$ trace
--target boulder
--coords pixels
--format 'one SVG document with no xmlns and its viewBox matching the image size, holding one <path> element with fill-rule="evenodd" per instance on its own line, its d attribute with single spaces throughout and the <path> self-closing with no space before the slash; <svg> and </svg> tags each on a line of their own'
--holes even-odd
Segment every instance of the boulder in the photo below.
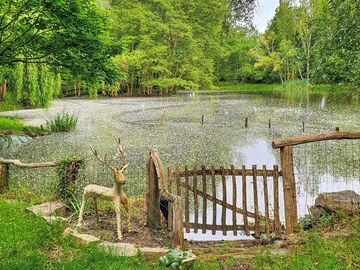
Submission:
<svg viewBox="0 0 360 270">
<path fill-rule="evenodd" d="M 119 256 L 135 256 L 137 255 L 139 250 L 132 244 L 126 243 L 122 243 L 106 242 L 106 241 L 99 244 L 98 247 L 108 253 Z"/>
<path fill-rule="evenodd" d="M 314 207 L 311 208 L 311 213 L 315 215 L 320 215 L 318 214 L 325 211 L 329 213 L 338 211 L 353 212 L 360 212 L 360 195 L 353 191 L 345 190 L 345 191 L 326 193 L 322 193 L 316 198 Z"/>
<path fill-rule="evenodd" d="M 28 208 L 26 208 L 26 210 L 31 212 L 35 214 L 35 215 L 46 216 L 56 215 L 57 216 L 64 216 L 66 212 L 66 208 L 65 207 L 61 202 L 57 201 L 53 202 L 46 202 L 42 204 L 36 205 L 34 205 Z"/>
</svg>

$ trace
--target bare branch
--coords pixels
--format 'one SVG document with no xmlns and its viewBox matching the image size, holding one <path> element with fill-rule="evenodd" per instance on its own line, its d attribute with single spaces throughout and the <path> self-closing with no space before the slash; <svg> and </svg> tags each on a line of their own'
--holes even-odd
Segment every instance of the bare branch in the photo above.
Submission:
<svg viewBox="0 0 360 270">
<path fill-rule="evenodd" d="M 104 160 L 99 157 L 98 154 L 97 150 L 96 150 L 90 145 L 91 150 L 94 155 L 101 164 L 105 165 L 106 164 Z"/>
<path fill-rule="evenodd" d="M 118 153 L 120 156 L 120 166 L 125 166 L 126 162 L 125 155 L 123 149 L 121 145 L 121 139 L 120 137 L 116 139 L 116 141 L 118 146 L 117 150 L 118 148 Z"/>
</svg>

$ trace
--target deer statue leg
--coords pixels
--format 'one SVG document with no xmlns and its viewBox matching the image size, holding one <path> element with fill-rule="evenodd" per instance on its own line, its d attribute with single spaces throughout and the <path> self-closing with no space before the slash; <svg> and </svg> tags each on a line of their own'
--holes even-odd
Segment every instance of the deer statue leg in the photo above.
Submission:
<svg viewBox="0 0 360 270">
<path fill-rule="evenodd" d="M 120 203 L 120 199 L 119 197 L 115 197 L 114 199 L 114 203 L 116 215 L 117 231 L 119 241 L 120 240 L 122 240 L 121 224 L 121 220 Z"/>
<path fill-rule="evenodd" d="M 127 196 L 123 192 L 120 196 L 122 205 L 123 205 L 126 211 L 126 224 L 127 232 L 131 232 L 131 226 L 129 206 L 129 202 Z"/>
<path fill-rule="evenodd" d="M 94 207 L 94 209 L 96 221 L 99 222 L 99 217 L 97 203 L 97 199 L 95 196 L 93 201 Z"/>
<path fill-rule="evenodd" d="M 83 217 L 86 201 L 87 197 L 86 199 L 86 195 L 84 191 L 82 198 L 82 204 L 80 210 L 78 222 L 77 227 L 81 227 L 81 226 L 83 222 Z"/>
</svg>

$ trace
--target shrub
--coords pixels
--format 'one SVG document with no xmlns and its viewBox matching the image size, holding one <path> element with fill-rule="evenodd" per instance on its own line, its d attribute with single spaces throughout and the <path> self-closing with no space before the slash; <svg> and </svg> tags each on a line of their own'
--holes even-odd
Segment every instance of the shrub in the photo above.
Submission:
<svg viewBox="0 0 360 270">
<path fill-rule="evenodd" d="M 63 112 L 55 114 L 55 115 L 46 121 L 46 125 L 50 131 L 55 132 L 69 132 L 75 130 L 77 124 L 78 118 L 75 114 L 72 114 L 65 111 L 63 111 Z"/>
</svg>

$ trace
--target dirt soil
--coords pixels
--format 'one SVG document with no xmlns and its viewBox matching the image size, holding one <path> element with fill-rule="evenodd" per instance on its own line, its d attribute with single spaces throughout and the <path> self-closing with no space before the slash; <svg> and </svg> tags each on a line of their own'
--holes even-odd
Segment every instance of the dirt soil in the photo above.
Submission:
<svg viewBox="0 0 360 270">
<path fill-rule="evenodd" d="M 123 237 L 122 242 L 134 244 L 140 247 L 167 247 L 170 245 L 171 241 L 169 234 L 165 229 L 156 229 L 152 228 L 146 224 L 146 208 L 142 201 L 131 202 L 131 205 L 130 209 L 132 209 L 131 218 L 132 228 L 131 232 L 127 232 L 126 227 L 126 219 L 123 212 L 121 216 L 121 225 Z M 99 222 L 97 222 L 94 214 L 90 213 L 84 217 L 84 225 L 80 232 L 93 235 L 105 241 L 116 242 L 121 242 L 117 239 L 116 226 L 116 215 L 114 210 L 109 208 L 110 209 L 99 209 Z"/>
</svg>

